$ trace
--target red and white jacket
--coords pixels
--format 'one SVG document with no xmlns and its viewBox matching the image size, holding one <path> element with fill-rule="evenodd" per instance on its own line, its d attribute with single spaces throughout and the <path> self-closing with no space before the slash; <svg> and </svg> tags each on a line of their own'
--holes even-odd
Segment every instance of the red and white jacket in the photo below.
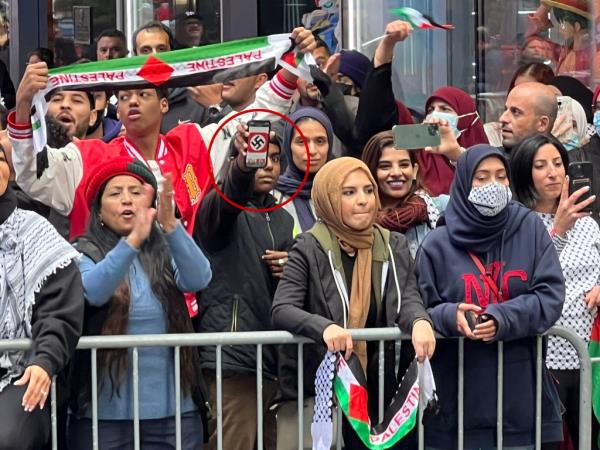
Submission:
<svg viewBox="0 0 600 450">
<path fill-rule="evenodd" d="M 70 237 L 74 238 L 85 232 L 89 211 L 85 198 L 85 189 L 91 176 L 102 163 L 111 158 L 128 155 L 145 161 L 128 137 L 118 138 L 107 144 L 99 140 L 82 140 L 59 149 L 47 147 L 47 165 L 38 178 L 37 157 L 33 145 L 31 124 L 16 124 L 14 112 L 8 117 L 8 131 L 13 147 L 12 159 L 18 185 L 31 197 L 69 217 L 71 222 Z M 243 115 L 227 123 L 216 138 L 210 156 L 207 148 L 214 134 L 221 124 L 230 117 L 231 113 L 218 123 L 203 127 L 190 123 L 182 123 L 165 135 L 160 135 L 157 144 L 155 160 L 146 162 L 159 179 L 161 174 L 172 173 L 176 204 L 181 216 L 182 223 L 189 233 L 193 232 L 198 207 L 211 182 L 209 173 L 211 161 L 216 175 L 226 158 L 231 138 L 235 134 L 238 123 L 242 120 L 246 122 L 251 119 L 280 120 L 276 115 L 268 113 L 257 113 L 247 117 Z M 265 83 L 257 92 L 255 101 L 247 109 L 266 109 L 282 113 L 287 113 L 295 86 L 288 82 L 278 73 L 269 83 Z"/>
</svg>

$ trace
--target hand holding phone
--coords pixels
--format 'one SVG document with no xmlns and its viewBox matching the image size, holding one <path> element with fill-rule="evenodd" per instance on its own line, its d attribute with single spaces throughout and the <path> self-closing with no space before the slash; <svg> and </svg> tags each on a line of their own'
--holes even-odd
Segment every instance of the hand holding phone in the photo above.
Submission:
<svg viewBox="0 0 600 450">
<path fill-rule="evenodd" d="M 269 121 L 263 120 L 252 120 L 247 123 L 248 129 L 248 134 L 246 154 L 246 159 L 245 163 L 247 168 L 264 168 L 267 164 L 271 125 Z"/>
<path fill-rule="evenodd" d="M 591 206 L 596 199 L 596 195 L 594 195 L 591 188 L 593 184 L 591 178 L 588 184 L 585 180 L 586 177 L 578 178 L 579 183 L 573 183 L 570 176 L 563 181 L 563 183 L 561 195 L 554 219 L 554 231 L 558 236 L 565 237 L 567 232 L 572 228 L 577 220 L 581 218 L 590 216 L 590 212 L 586 212 L 585 209 Z M 578 174 L 574 173 L 574 169 L 570 169 L 574 176 L 578 176 Z M 587 197 L 584 201 L 580 199 L 585 195 Z"/>
</svg>

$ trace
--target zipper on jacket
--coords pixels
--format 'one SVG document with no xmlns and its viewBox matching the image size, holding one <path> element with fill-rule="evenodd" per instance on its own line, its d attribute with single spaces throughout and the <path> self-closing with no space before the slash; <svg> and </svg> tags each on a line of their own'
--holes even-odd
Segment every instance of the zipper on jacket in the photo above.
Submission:
<svg viewBox="0 0 600 450">
<path fill-rule="evenodd" d="M 264 214 L 267 222 L 267 228 L 272 241 L 272 250 L 275 250 L 275 241 L 274 236 L 272 232 L 271 225 L 270 226 L 271 221 L 269 213 L 268 212 Z"/>
<path fill-rule="evenodd" d="M 237 295 L 234 295 L 234 299 L 232 311 L 232 318 L 230 330 L 232 332 L 236 332 L 237 330 L 237 320 L 238 306 L 239 300 Z"/>
</svg>

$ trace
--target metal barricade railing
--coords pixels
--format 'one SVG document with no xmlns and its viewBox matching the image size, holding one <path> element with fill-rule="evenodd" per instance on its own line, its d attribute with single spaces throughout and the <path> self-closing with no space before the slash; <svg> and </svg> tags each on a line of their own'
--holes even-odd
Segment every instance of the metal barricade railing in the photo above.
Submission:
<svg viewBox="0 0 600 450">
<path fill-rule="evenodd" d="M 222 450 L 223 435 L 222 394 L 223 385 L 222 368 L 222 346 L 245 345 L 257 345 L 256 375 L 257 403 L 257 449 L 263 450 L 263 410 L 262 405 L 263 345 L 297 344 L 298 374 L 298 449 L 304 449 L 304 412 L 303 345 L 313 341 L 282 331 L 264 332 L 204 333 L 147 335 L 99 336 L 81 337 L 77 350 L 91 350 L 92 424 L 93 449 L 98 450 L 98 431 L 97 350 L 132 348 L 134 448 L 140 450 L 139 377 L 139 347 L 174 347 L 175 393 L 175 423 L 176 449 L 181 450 L 180 348 L 185 347 L 216 346 L 216 390 L 218 449 Z M 561 327 L 553 327 L 543 336 L 554 335 L 567 339 L 577 351 L 580 362 L 579 450 L 591 450 L 592 391 L 591 363 L 600 363 L 600 358 L 590 358 L 587 349 L 587 344 L 572 331 Z M 366 341 L 379 341 L 379 375 L 378 410 L 379 420 L 383 420 L 384 402 L 384 366 L 385 362 L 384 341 L 410 340 L 395 328 L 379 328 L 375 329 L 351 329 L 353 340 Z M 537 336 L 536 368 L 535 450 L 541 449 L 542 399 L 542 336 Z M 458 351 L 458 450 L 464 450 L 464 338 L 459 338 Z M 497 408 L 497 448 L 501 450 L 503 441 L 503 343 L 498 341 Z M 52 450 L 57 449 L 57 410 L 56 378 L 52 380 L 51 395 Z M 32 343 L 27 339 L 9 340 L 0 340 L 0 352 L 11 350 L 28 350 Z M 424 429 L 422 421 L 422 408 L 420 408 L 418 433 L 419 450 L 424 448 Z M 337 409 L 338 424 L 336 448 L 341 450 L 341 411 Z"/>
</svg>

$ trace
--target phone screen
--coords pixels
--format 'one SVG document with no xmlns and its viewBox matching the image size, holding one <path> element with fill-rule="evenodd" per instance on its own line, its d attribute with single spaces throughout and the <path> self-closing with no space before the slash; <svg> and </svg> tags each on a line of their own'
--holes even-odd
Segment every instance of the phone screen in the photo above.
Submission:
<svg viewBox="0 0 600 450">
<path fill-rule="evenodd" d="M 248 145 L 246 157 L 246 166 L 250 168 L 262 168 L 266 166 L 268 154 L 269 143 L 270 123 L 267 121 L 250 121 L 248 124 L 248 131 L 249 135 L 247 141 Z"/>
</svg>

